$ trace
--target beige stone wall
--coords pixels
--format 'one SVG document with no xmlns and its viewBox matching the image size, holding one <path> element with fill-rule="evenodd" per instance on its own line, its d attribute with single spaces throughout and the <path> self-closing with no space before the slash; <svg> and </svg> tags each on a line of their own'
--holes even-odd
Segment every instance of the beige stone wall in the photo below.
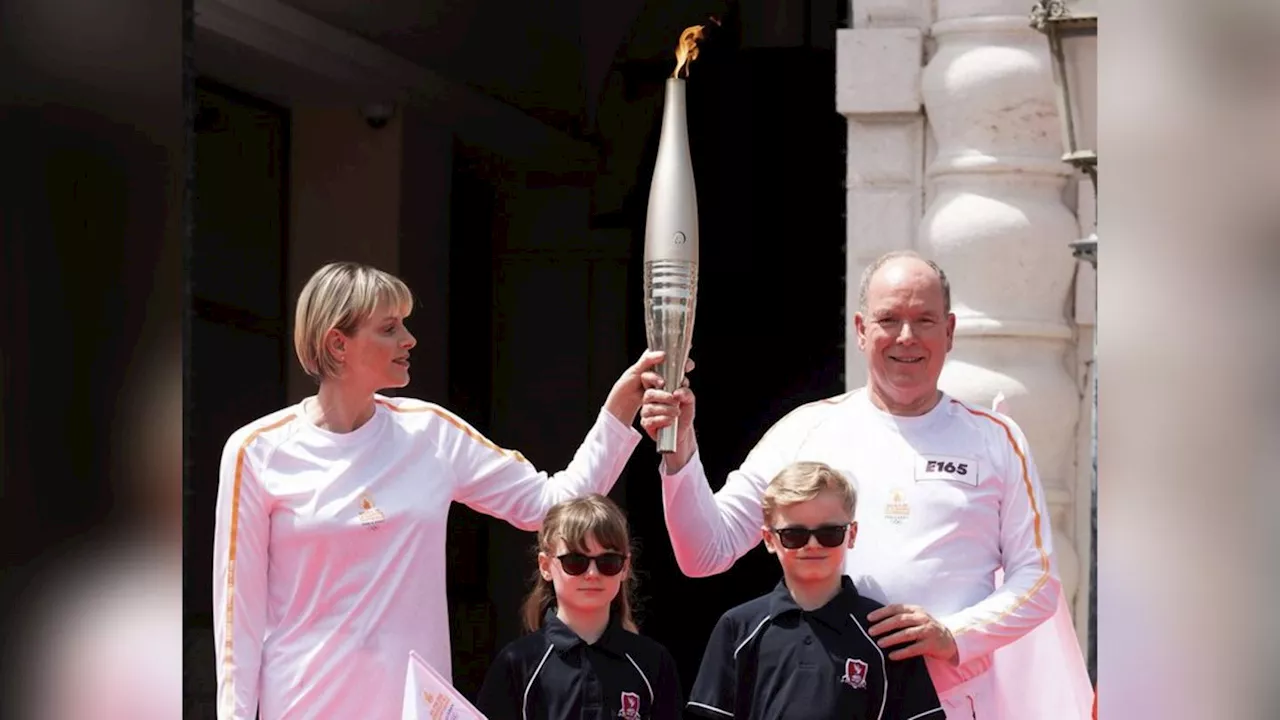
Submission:
<svg viewBox="0 0 1280 720">
<path fill-rule="evenodd" d="M 324 263 L 337 260 L 349 260 L 368 263 L 392 273 L 399 273 L 399 244 L 403 123 L 399 113 L 382 129 L 371 128 L 354 106 L 331 107 L 296 107 L 292 110 L 290 214 L 289 243 L 287 251 L 289 333 L 293 330 L 292 310 L 297 296 L 310 275 Z M 315 386 L 296 363 L 291 364 L 286 387 L 290 403 L 312 394 Z"/>
</svg>

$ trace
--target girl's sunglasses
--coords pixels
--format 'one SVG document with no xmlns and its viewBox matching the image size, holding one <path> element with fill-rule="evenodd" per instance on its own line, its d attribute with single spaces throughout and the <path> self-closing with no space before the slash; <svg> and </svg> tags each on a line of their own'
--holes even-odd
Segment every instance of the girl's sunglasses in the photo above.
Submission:
<svg viewBox="0 0 1280 720">
<path fill-rule="evenodd" d="M 826 525 L 815 528 L 796 527 L 776 528 L 771 529 L 778 537 L 780 544 L 787 549 L 798 549 L 807 545 L 810 537 L 815 537 L 820 545 L 827 548 L 834 548 L 840 546 L 844 541 L 850 524 L 842 524 L 840 525 Z"/>
<path fill-rule="evenodd" d="M 564 572 L 571 576 L 579 576 L 587 571 L 592 561 L 596 564 L 597 571 L 604 576 L 614 576 L 621 572 L 626 560 L 626 556 L 620 553 L 608 552 L 595 556 L 589 556 L 581 553 L 571 552 L 557 556 Z"/>
</svg>

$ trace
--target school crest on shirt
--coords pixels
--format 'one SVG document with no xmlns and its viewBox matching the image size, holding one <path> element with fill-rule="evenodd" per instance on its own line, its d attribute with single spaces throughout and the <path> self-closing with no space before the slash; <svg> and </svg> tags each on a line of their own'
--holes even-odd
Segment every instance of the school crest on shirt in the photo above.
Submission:
<svg viewBox="0 0 1280 720">
<path fill-rule="evenodd" d="M 636 693 L 623 691 L 620 699 L 621 709 L 618 716 L 624 720 L 640 720 L 640 696 Z"/>
<path fill-rule="evenodd" d="M 376 507 L 371 496 L 367 494 L 362 497 L 361 502 L 362 511 L 358 517 L 360 523 L 368 529 L 375 530 L 381 523 L 385 521 L 385 517 L 381 510 Z"/>
<path fill-rule="evenodd" d="M 840 679 L 841 683 L 846 684 L 855 689 L 865 689 L 868 666 L 864 661 L 853 659 L 846 659 L 844 674 Z"/>
</svg>

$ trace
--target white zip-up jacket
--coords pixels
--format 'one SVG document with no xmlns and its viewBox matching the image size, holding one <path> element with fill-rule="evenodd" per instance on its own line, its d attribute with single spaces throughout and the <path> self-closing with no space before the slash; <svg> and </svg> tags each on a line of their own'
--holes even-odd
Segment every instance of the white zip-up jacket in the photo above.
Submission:
<svg viewBox="0 0 1280 720">
<path fill-rule="evenodd" d="M 678 564 L 687 575 L 697 577 L 721 573 L 761 541 L 763 491 L 775 475 L 792 461 L 822 461 L 846 474 L 857 490 L 858 539 L 847 555 L 846 571 L 862 595 L 884 603 L 918 604 L 954 632 L 959 652 L 959 667 L 928 661 L 939 694 L 988 671 L 992 652 L 1026 634 L 1055 613 L 1060 584 L 1052 563 L 1051 533 L 1044 493 L 1026 440 L 1016 423 L 1001 413 L 976 408 L 945 395 L 934 409 L 920 417 L 897 417 L 874 407 L 864 389 L 798 407 L 771 428 L 717 493 L 712 493 L 698 454 L 675 474 L 662 474 L 666 521 Z M 1004 568 L 1004 583 L 996 589 L 996 569 Z"/>
<path fill-rule="evenodd" d="M 549 477 L 516 452 L 500 448 L 443 407 L 416 400 L 377 396 L 374 417 L 350 434 L 324 431 L 308 421 L 300 403 L 267 416 L 235 432 L 224 447 L 217 507 L 214 558 L 214 601 L 219 720 L 253 720 L 260 704 L 262 720 L 297 718 L 349 718 L 399 720 L 409 653 L 413 649 L 446 678 L 452 679 L 445 564 L 447 513 L 455 500 L 528 531 L 537 529 L 550 506 L 569 498 L 611 489 L 642 436 L 603 409 L 567 468 Z"/>
</svg>

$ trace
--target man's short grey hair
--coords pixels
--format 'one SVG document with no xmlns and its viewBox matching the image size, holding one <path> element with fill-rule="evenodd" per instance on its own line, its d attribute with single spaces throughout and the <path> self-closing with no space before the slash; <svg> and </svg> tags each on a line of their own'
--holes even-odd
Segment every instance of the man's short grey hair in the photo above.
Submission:
<svg viewBox="0 0 1280 720">
<path fill-rule="evenodd" d="M 946 274 L 939 265 L 915 251 L 907 250 L 895 250 L 884 254 L 879 257 L 864 270 L 861 277 L 859 293 L 859 311 L 865 314 L 867 310 L 867 296 L 870 283 L 875 274 L 886 264 L 893 260 L 903 258 L 913 258 L 925 263 L 936 273 L 940 280 L 944 304 L 944 311 L 949 314 L 951 310 L 951 293 L 949 281 Z"/>
</svg>

